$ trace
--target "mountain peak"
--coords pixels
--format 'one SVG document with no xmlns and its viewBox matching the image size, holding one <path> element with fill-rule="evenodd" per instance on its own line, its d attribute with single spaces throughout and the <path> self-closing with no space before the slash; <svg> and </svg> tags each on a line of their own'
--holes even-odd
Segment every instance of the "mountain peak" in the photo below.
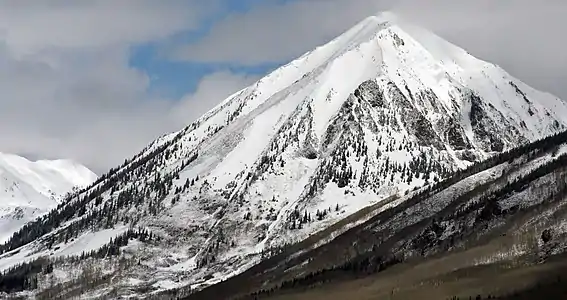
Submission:
<svg viewBox="0 0 567 300">
<path fill-rule="evenodd" d="M 422 29 L 407 24 L 391 13 L 384 13 L 366 19 L 330 42 L 277 69 L 254 84 L 232 95 L 184 129 L 161 137 L 134 157 L 111 171 L 90 187 L 50 213 L 49 217 L 31 224 L 0 250 L 6 252 L 14 250 L 9 260 L 0 259 L 0 269 L 37 257 L 56 257 L 91 253 L 110 239 L 122 242 L 138 237 L 140 242 L 128 250 L 133 261 L 143 261 L 143 268 L 132 267 L 127 273 L 140 282 L 155 284 L 155 289 L 165 289 L 175 282 L 176 286 L 211 284 L 248 268 L 283 245 L 299 241 L 368 206 L 390 200 L 412 190 L 439 182 L 450 174 L 488 157 L 567 128 L 567 105 L 553 96 L 534 90 L 498 67 L 470 56 L 465 51 Z M 149 231 L 160 243 L 145 243 L 141 233 Z M 48 239 L 54 251 L 44 252 Z M 70 243 L 65 236 L 81 237 Z M 140 228 L 120 238 L 130 228 Z"/>
<path fill-rule="evenodd" d="M 377 24 L 395 23 L 395 22 L 400 20 L 400 18 L 398 15 L 391 11 L 380 11 L 373 15 L 369 16 L 362 21 L 363 22 L 367 22 Z"/>
<path fill-rule="evenodd" d="M 25 223 L 55 207 L 67 192 L 71 192 L 73 188 L 84 187 L 93 182 L 97 177 L 94 173 L 84 166 L 71 160 L 62 159 L 54 160 L 43 160 L 31 161 L 26 158 L 14 154 L 0 153 L 0 243 L 8 238 L 11 234 Z"/>
<path fill-rule="evenodd" d="M 4 153 L 0 153 L 0 166 L 5 170 L 9 170 L 14 174 L 18 174 L 26 181 L 30 182 L 31 178 L 37 178 L 39 182 L 53 182 L 57 181 L 61 182 L 65 182 L 63 190 L 68 190 L 67 185 L 78 186 L 86 186 L 96 179 L 98 176 L 86 167 L 75 161 L 70 159 L 39 160 L 33 161 L 19 155 Z"/>
</svg>

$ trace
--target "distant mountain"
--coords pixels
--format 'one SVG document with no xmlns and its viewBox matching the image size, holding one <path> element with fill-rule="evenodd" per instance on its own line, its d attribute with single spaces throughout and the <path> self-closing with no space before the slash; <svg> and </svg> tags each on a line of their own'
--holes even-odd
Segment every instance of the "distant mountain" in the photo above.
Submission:
<svg viewBox="0 0 567 300">
<path fill-rule="evenodd" d="M 33 162 L 16 155 L 0 153 L 0 242 L 5 242 L 16 231 L 28 222 L 56 207 L 67 193 L 76 188 L 82 188 L 93 182 L 97 176 L 87 168 L 69 160 L 41 160 Z"/>
<path fill-rule="evenodd" d="M 428 185 L 434 185 L 455 172 L 505 151 L 566 129 L 567 125 L 567 105 L 556 97 L 533 89 L 495 65 L 478 59 L 431 33 L 387 14 L 367 18 L 337 38 L 278 69 L 252 85 L 234 94 L 184 129 L 159 138 L 137 155 L 101 177 L 93 184 L 70 197 L 60 206 L 36 222 L 28 224 L 0 248 L 0 267 L 17 278 L 24 269 L 27 282 L 6 290 L 39 287 L 45 291 L 46 282 L 61 283 L 61 291 L 104 292 L 110 278 L 115 295 L 143 295 L 202 288 L 240 273 L 291 244 L 302 240 L 364 209 Z M 75 270 L 82 270 L 100 284 L 85 284 Z M 47 264 L 58 272 L 32 275 Z M 117 256 L 123 260 L 119 265 L 113 258 Z"/>
</svg>

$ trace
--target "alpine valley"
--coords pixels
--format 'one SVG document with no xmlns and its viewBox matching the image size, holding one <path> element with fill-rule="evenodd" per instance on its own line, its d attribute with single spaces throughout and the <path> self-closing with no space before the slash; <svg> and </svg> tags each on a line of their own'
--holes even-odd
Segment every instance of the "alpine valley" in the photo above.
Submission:
<svg viewBox="0 0 567 300">
<path fill-rule="evenodd" d="M 0 290 L 8 295 L 46 299 L 92 298 L 111 299 L 122 297 L 165 299 L 203 294 L 203 299 L 223 299 L 256 291 L 272 281 L 263 277 L 249 286 L 250 290 L 231 289 L 230 283 L 256 271 L 269 275 L 271 271 L 302 277 L 301 266 L 311 266 L 312 257 L 304 261 L 283 261 L 283 265 L 296 267 L 293 272 L 276 264 L 262 270 L 263 264 L 279 260 L 282 254 L 303 258 L 302 254 L 330 247 L 370 221 L 373 230 L 360 232 L 361 239 L 372 233 L 383 236 L 375 248 L 364 240 L 350 240 L 362 254 L 366 249 L 419 256 L 440 249 L 424 233 L 424 246 L 413 252 L 403 244 L 404 228 L 436 213 L 453 200 L 452 194 L 433 195 L 448 190 L 459 195 L 475 188 L 475 184 L 489 184 L 505 173 L 518 180 L 538 167 L 562 159 L 563 146 L 559 141 L 555 152 L 530 143 L 567 130 L 567 104 L 555 96 L 535 90 L 493 64 L 478 59 L 432 33 L 387 13 L 367 18 L 332 41 L 279 68 L 252 85 L 232 95 L 184 129 L 158 138 L 134 157 L 106 173 L 89 186 L 70 195 L 59 206 L 17 231 L 0 249 Z M 521 146 L 539 149 L 530 157 L 511 156 L 521 166 L 510 169 L 501 159 Z M 355 254 L 342 253 L 329 263 L 339 265 Z M 451 237 L 448 223 L 442 223 L 444 230 L 430 229 L 441 236 Z M 233 294 L 221 294 L 213 285 L 222 281 Z M 476 202 L 462 198 L 463 218 L 473 213 L 465 208 Z M 385 255 L 380 256 L 389 263 L 402 258 Z M 454 225 L 454 233 L 473 230 Z M 524 198 L 507 201 L 508 209 Z M 398 240 L 380 245 L 394 235 Z"/>
</svg>

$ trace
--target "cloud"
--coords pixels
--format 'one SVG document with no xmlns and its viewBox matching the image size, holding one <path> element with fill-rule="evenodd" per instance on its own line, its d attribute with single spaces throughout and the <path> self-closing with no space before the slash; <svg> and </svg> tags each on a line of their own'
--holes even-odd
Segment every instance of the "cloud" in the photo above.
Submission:
<svg viewBox="0 0 567 300">
<path fill-rule="evenodd" d="M 391 10 L 435 32 L 452 42 L 466 49 L 474 55 L 486 60 L 497 63 L 516 76 L 537 88 L 552 92 L 567 100 L 567 88 L 563 85 L 567 80 L 567 55 L 564 50 L 567 45 L 563 32 L 567 25 L 567 0 L 544 0 L 535 2 L 531 0 L 504 0 L 500 1 L 486 0 L 471 1 L 437 0 L 426 1 L 418 0 L 305 0 L 287 2 L 283 4 L 267 4 L 246 12 L 232 15 L 215 25 L 208 36 L 197 42 L 178 46 L 171 54 L 173 58 L 181 60 L 230 63 L 240 65 L 254 65 L 267 62 L 284 62 L 292 59 L 331 39 L 367 16 L 382 10 Z"/>
<path fill-rule="evenodd" d="M 308 0 L 306 1 L 292 1 L 282 5 L 268 4 L 259 6 L 248 12 L 232 14 L 214 26 L 209 34 L 198 42 L 181 46 L 173 51 L 172 58 L 183 60 L 228 63 L 235 63 L 245 65 L 255 65 L 261 63 L 269 63 L 286 61 L 296 57 L 336 36 L 368 15 L 368 11 L 378 11 L 381 6 L 380 1 L 370 0 Z"/>
<path fill-rule="evenodd" d="M 131 46 L 138 43 L 154 42 L 196 27 L 200 19 L 214 10 L 214 2 L 192 1 L 149 1 L 145 0 L 105 1 L 1 1 L 0 6 L 0 140 L 0 152 L 23 154 L 32 158 L 71 158 L 85 164 L 100 174 L 138 151 L 152 139 L 166 132 L 179 129 L 191 120 L 182 120 L 172 113 L 183 102 L 152 97 L 148 92 L 150 81 L 148 74 L 129 65 Z M 235 75 L 219 82 L 219 93 L 224 83 L 233 88 L 232 79 L 238 81 L 239 77 Z M 201 105 L 220 100 L 189 98 Z M 213 75 L 205 79 L 208 85 L 216 81 Z M 202 95 L 211 94 L 206 85 Z"/>
<path fill-rule="evenodd" d="M 39 0 L 20 1 L 16 0 L 8 0 L 0 2 L 0 38 L 16 52 L 30 53 L 52 47 L 59 48 L 73 48 L 104 47 L 117 44 L 131 44 L 164 38 L 173 33 L 198 27 L 201 21 L 212 13 L 218 5 L 218 1 L 214 0 L 201 1 L 197 0 L 166 0 L 162 1 L 142 0 L 123 0 L 119 1 L 105 0 L 80 0 L 76 1 L 60 0 L 47 1 Z"/>
<path fill-rule="evenodd" d="M 78 66 L 73 63 L 69 64 L 51 65 L 30 59 L 18 60 L 0 49 L 0 89 L 4 100 L 0 100 L 0 145 L 3 152 L 25 154 L 34 158 L 71 158 L 86 164 L 99 174 L 136 153 L 155 137 L 182 128 L 235 91 L 251 83 L 256 78 L 227 72 L 213 73 L 202 78 L 195 92 L 179 100 L 151 98 L 146 92 L 149 82 L 147 75 L 127 66 L 127 51 L 111 50 L 97 52 L 97 59 Z M 67 53 L 65 57 L 73 61 L 73 53 Z M 64 57 L 52 57 L 51 60 L 62 61 Z"/>
</svg>

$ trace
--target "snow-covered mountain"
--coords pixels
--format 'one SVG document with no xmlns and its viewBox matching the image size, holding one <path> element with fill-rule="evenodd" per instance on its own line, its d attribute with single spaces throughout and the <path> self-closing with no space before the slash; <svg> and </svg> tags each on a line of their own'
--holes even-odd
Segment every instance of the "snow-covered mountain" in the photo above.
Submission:
<svg viewBox="0 0 567 300">
<path fill-rule="evenodd" d="M 57 206 L 66 194 L 76 188 L 82 188 L 93 182 L 97 176 L 87 168 L 72 161 L 66 160 L 41 160 L 33 162 L 17 155 L 0 153 L 0 242 L 5 242 L 12 234 L 26 223 Z"/>
<path fill-rule="evenodd" d="M 454 174 L 438 183 L 400 197 L 385 200 L 348 218 L 304 241 L 287 247 L 279 254 L 263 261 L 242 273 L 217 284 L 191 294 L 182 300 L 327 299 L 413 299 L 434 300 L 443 299 L 538 299 L 565 299 L 565 283 L 557 279 L 565 273 L 567 246 L 567 139 L 567 131 L 560 133 L 491 157 Z M 348 224 L 352 227 L 345 231 L 340 224 Z"/>
<path fill-rule="evenodd" d="M 284 245 L 301 240 L 365 207 L 424 185 L 437 182 L 452 172 L 497 153 L 567 128 L 567 105 L 556 97 L 533 89 L 495 65 L 478 59 L 435 35 L 388 14 L 368 18 L 330 42 L 281 67 L 252 85 L 234 94 L 184 129 L 161 137 L 133 158 L 102 176 L 91 186 L 77 193 L 65 204 L 14 235 L 10 242 L 0 248 L 0 269 L 7 269 L 27 261 L 81 255 L 82 259 L 56 260 L 55 282 L 65 282 L 66 286 L 81 285 L 81 277 L 73 272 L 82 268 L 103 282 L 96 288 L 105 291 L 110 277 L 115 293 L 145 294 L 187 286 L 195 288 L 211 284 L 243 271 Z M 107 258 L 119 254 L 124 264 Z M 44 275 L 38 275 L 40 288 L 46 280 Z M 93 273 L 93 264 L 101 269 Z"/>
</svg>

